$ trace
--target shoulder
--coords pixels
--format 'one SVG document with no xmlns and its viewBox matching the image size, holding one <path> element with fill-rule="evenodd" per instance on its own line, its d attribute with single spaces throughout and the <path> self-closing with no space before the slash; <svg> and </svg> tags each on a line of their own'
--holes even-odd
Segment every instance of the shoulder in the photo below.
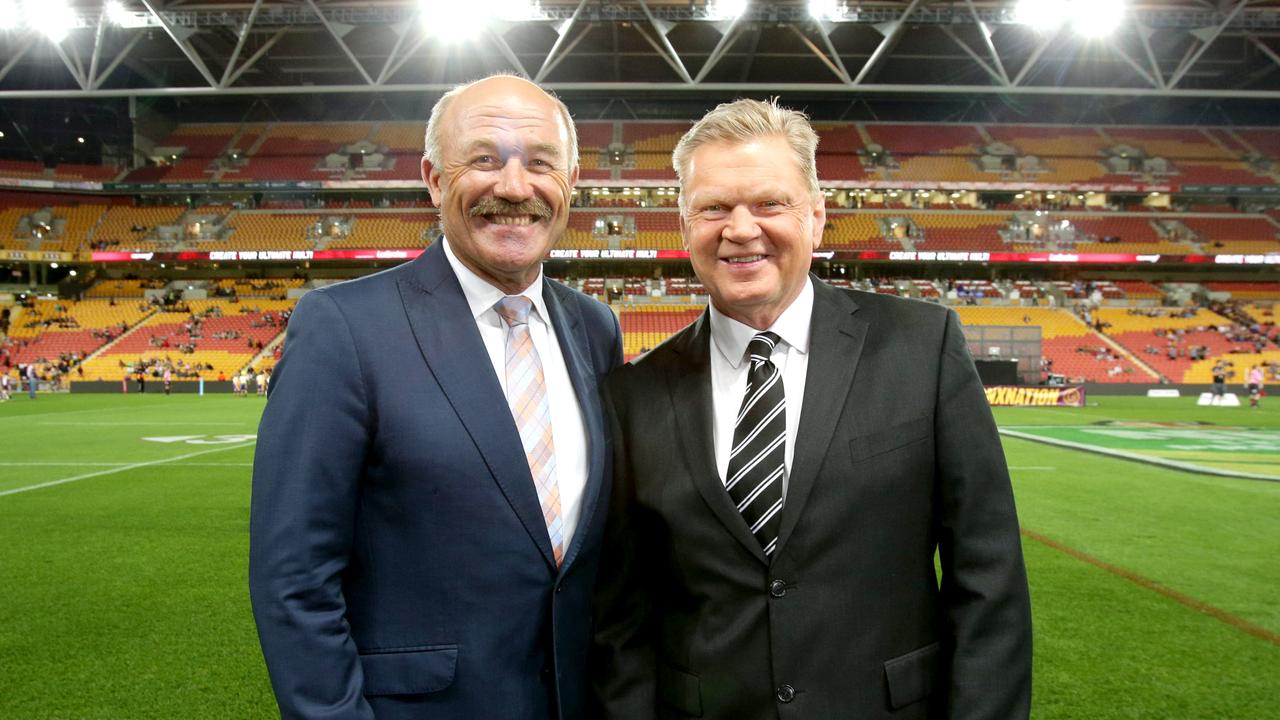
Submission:
<svg viewBox="0 0 1280 720">
<path fill-rule="evenodd" d="M 559 281 L 544 277 L 544 281 L 561 304 L 576 308 L 583 318 L 593 329 L 612 328 L 617 326 L 617 319 L 612 309 L 607 305 L 577 290 L 571 288 Z"/>
</svg>

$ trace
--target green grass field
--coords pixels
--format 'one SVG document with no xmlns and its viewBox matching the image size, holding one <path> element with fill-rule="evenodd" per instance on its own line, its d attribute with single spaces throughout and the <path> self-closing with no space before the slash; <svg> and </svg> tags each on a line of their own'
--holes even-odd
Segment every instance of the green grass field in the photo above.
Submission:
<svg viewBox="0 0 1280 720">
<path fill-rule="evenodd" d="M 22 396 L 0 407 L 0 718 L 270 718 L 275 712 L 250 613 L 246 587 L 247 530 L 252 439 L 264 403 L 260 398 L 148 396 L 43 396 L 33 403 Z M 1013 438 L 1005 438 L 1021 520 L 1035 610 L 1035 719 L 1257 720 L 1280 717 L 1280 483 L 1192 473 Z M 1250 463 L 1262 468 L 1275 459 L 1262 439 L 1280 428 L 1280 397 L 1261 410 L 1195 407 L 1193 400 L 1099 399 L 1088 408 L 1000 409 L 996 416 L 1003 427 L 1023 429 L 1206 422 L 1251 433 Z M 1180 460 L 1231 464 L 1216 445 L 1199 460 L 1186 449 L 1173 448 Z"/>
</svg>

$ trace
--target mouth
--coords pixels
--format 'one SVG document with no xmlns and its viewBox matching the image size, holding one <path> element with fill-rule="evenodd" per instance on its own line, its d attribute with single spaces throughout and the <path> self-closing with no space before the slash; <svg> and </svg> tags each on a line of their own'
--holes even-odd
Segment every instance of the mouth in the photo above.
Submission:
<svg viewBox="0 0 1280 720">
<path fill-rule="evenodd" d="M 497 225 L 520 226 L 528 226 L 541 219 L 541 218 L 531 215 L 481 215 L 486 222 Z"/>
<path fill-rule="evenodd" d="M 766 256 L 762 254 L 750 255 L 735 257 L 720 258 L 720 261 L 732 266 L 748 266 L 765 260 Z"/>
</svg>

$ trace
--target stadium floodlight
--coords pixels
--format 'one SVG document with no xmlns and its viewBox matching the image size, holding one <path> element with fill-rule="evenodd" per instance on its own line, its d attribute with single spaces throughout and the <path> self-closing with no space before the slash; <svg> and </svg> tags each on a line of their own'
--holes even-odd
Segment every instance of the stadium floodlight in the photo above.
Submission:
<svg viewBox="0 0 1280 720">
<path fill-rule="evenodd" d="M 451 44 L 475 38 L 494 20 L 519 21 L 543 19 L 545 16 L 538 3 L 528 0 L 442 0 L 419 0 L 420 20 L 425 31 L 442 43 Z"/>
<path fill-rule="evenodd" d="M 56 44 L 61 43 L 67 36 L 71 30 L 77 26 L 77 18 L 74 12 L 66 0 L 27 0 L 23 4 L 23 13 L 26 24 L 31 28 L 42 33 L 52 42 Z"/>
<path fill-rule="evenodd" d="M 808 5 L 808 11 L 811 17 L 821 20 L 839 20 L 844 18 L 847 12 L 847 5 L 840 0 L 809 0 Z"/>
<path fill-rule="evenodd" d="M 1015 16 L 1018 23 L 1030 26 L 1042 32 L 1057 31 L 1069 18 L 1072 4 L 1071 0 L 1018 0 L 1015 10 Z"/>
<path fill-rule="evenodd" d="M 715 21 L 730 20 L 736 19 L 744 14 L 748 6 L 748 0 L 710 0 L 707 4 L 707 14 L 708 18 Z"/>
<path fill-rule="evenodd" d="M 147 26 L 146 14 L 128 10 L 120 0 L 109 0 L 105 5 L 105 11 L 110 22 L 122 28 L 138 28 Z"/>
<path fill-rule="evenodd" d="M 1123 22 L 1126 8 L 1123 0 L 1074 0 L 1071 4 L 1071 26 L 1077 34 L 1087 38 L 1102 38 L 1114 33 Z"/>
<path fill-rule="evenodd" d="M 0 0 L 0 30 L 10 30 L 15 29 L 21 25 L 22 19 L 22 15 L 21 10 L 16 0 Z"/>
</svg>

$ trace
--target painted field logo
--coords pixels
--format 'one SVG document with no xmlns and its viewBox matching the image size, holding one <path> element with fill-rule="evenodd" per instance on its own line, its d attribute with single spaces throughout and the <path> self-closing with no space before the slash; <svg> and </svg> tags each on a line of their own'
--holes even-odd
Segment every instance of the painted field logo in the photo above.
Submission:
<svg viewBox="0 0 1280 720">
<path fill-rule="evenodd" d="M 1002 433 L 1014 437 L 1205 473 L 1280 481 L 1280 431 L 1240 427 L 1146 423 L 1119 423 L 1085 426 L 1026 426 L 1002 429 Z"/>
</svg>

